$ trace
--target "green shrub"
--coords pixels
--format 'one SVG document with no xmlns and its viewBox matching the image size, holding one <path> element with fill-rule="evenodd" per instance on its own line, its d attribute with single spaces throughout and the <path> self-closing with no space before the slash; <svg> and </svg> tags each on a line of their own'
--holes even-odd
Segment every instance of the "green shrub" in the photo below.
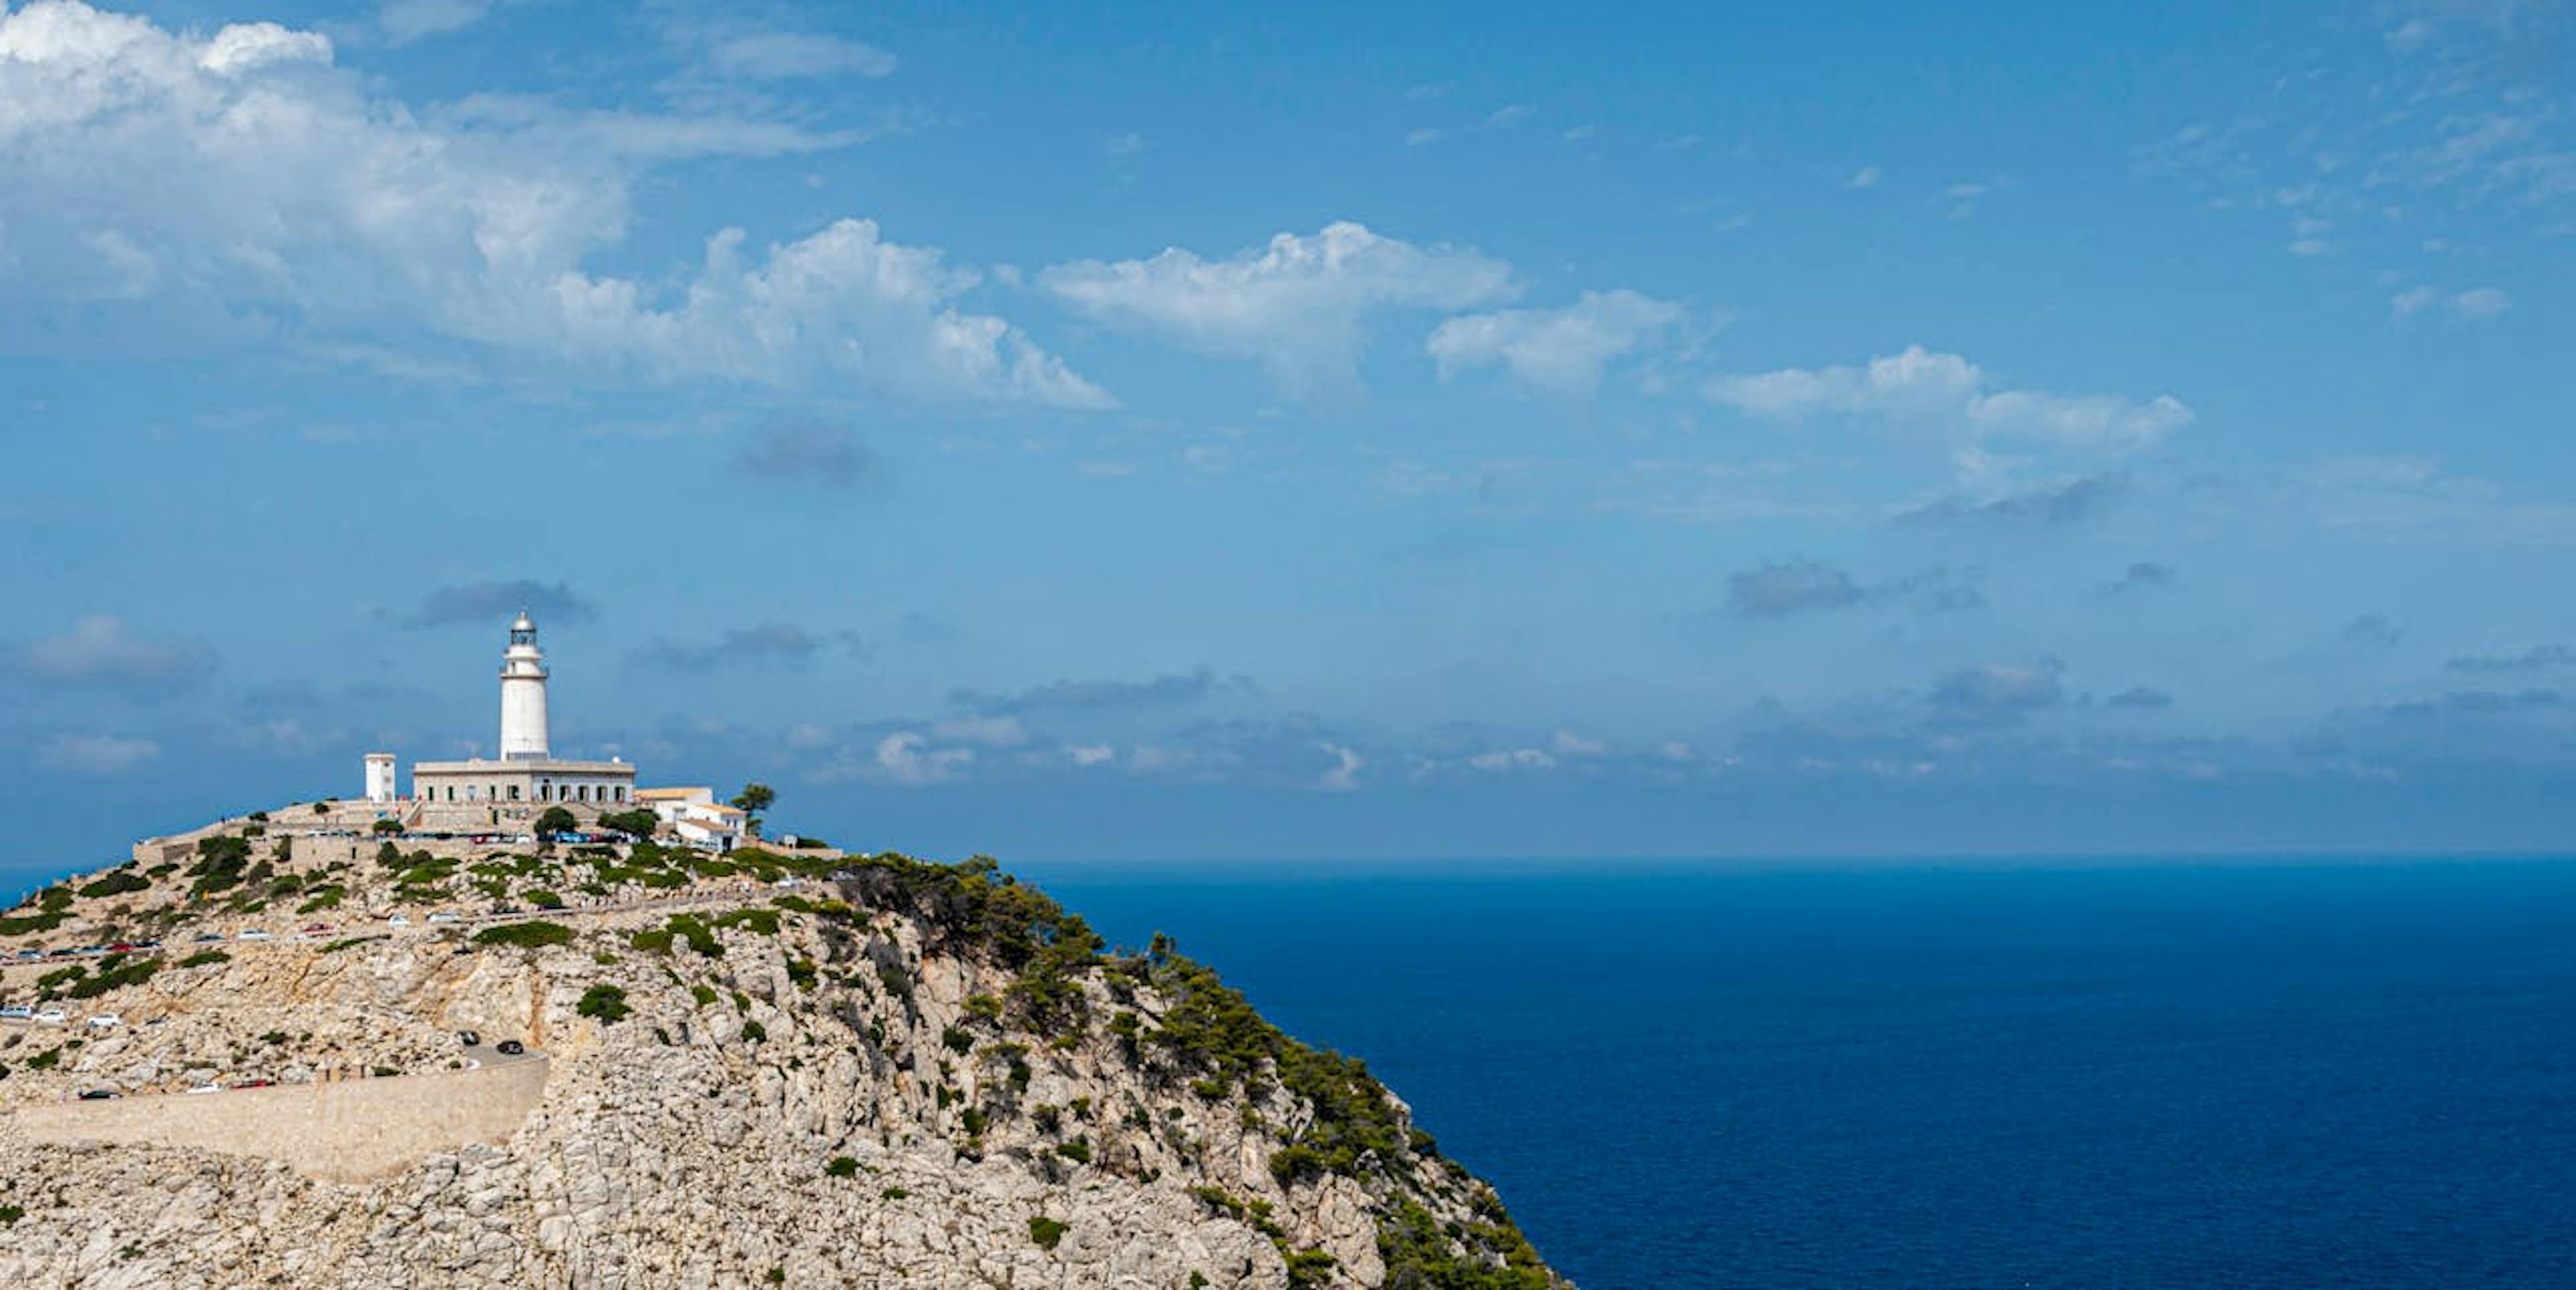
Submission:
<svg viewBox="0 0 2576 1290">
<path fill-rule="evenodd" d="M 960 1116 L 961 1125 L 971 1137 L 980 1137 L 989 1125 L 989 1117 L 981 1108 L 969 1106 L 961 1109 Z"/>
<path fill-rule="evenodd" d="M 319 952 L 324 954 L 333 953 L 359 945 L 388 938 L 382 934 L 355 936 L 337 939 L 323 946 Z"/>
<path fill-rule="evenodd" d="M 943 1028 L 941 1038 L 942 1044 L 952 1052 L 962 1055 L 969 1053 L 973 1049 L 974 1040 L 972 1034 L 952 1026 Z"/>
<path fill-rule="evenodd" d="M 1030 1218 L 1028 1222 L 1030 1236 L 1033 1242 L 1043 1249 L 1052 1250 L 1056 1248 L 1069 1228 L 1067 1223 L 1042 1215 Z"/>
<path fill-rule="evenodd" d="M 766 1029 L 756 1020 L 744 1020 L 741 1029 L 741 1038 L 748 1043 L 766 1042 L 768 1036 Z"/>
<path fill-rule="evenodd" d="M 828 1177 L 847 1178 L 855 1176 L 859 1169 L 859 1163 L 854 1158 L 846 1156 L 833 1157 L 824 1170 Z"/>
<path fill-rule="evenodd" d="M 744 908 L 726 911 L 712 919 L 714 926 L 726 928 L 745 928 L 761 936 L 775 936 L 779 928 L 779 915 L 775 909 L 760 909 Z"/>
<path fill-rule="evenodd" d="M 185 969 L 229 962 L 230 958 L 228 953 L 218 950 L 207 950 L 189 956 L 176 963 L 177 968 Z"/>
<path fill-rule="evenodd" d="M 1078 1138 L 1058 1145 L 1055 1149 L 1055 1154 L 1080 1164 L 1089 1164 L 1092 1158 L 1089 1144 L 1085 1138 Z"/>
<path fill-rule="evenodd" d="M 128 869 L 121 868 L 96 881 L 79 888 L 80 895 L 86 898 L 102 898 L 145 890 L 152 886 L 151 880 Z"/>
<path fill-rule="evenodd" d="M 58 1047 L 28 1059 L 25 1066 L 30 1070 L 44 1070 L 54 1068 L 59 1062 L 62 1049 Z"/>
<path fill-rule="evenodd" d="M 341 884 L 327 884 L 308 893 L 309 898 L 297 907 L 297 914 L 308 914 L 336 907 L 342 903 L 346 890 Z"/>
<path fill-rule="evenodd" d="M 566 944 L 574 939 L 574 930 L 561 924 L 539 921 L 492 926 L 478 931 L 473 938 L 474 942 L 481 945 L 510 946 L 532 949 Z"/>
<path fill-rule="evenodd" d="M 559 910 L 565 907 L 565 901 L 559 894 L 551 890 L 540 888 L 530 888 L 522 893 L 522 897 L 532 905 L 540 909 L 551 910 Z"/>
<path fill-rule="evenodd" d="M 906 1189 L 899 1187 L 887 1187 L 879 1194 L 882 1201 L 900 1201 L 908 1198 L 910 1194 Z"/>
<path fill-rule="evenodd" d="M 615 984 L 601 983 L 589 987 L 579 1002 L 576 1009 L 578 1015 L 596 1018 L 604 1024 L 612 1024 L 630 1015 L 631 1010 L 626 1001 L 626 992 Z"/>
</svg>

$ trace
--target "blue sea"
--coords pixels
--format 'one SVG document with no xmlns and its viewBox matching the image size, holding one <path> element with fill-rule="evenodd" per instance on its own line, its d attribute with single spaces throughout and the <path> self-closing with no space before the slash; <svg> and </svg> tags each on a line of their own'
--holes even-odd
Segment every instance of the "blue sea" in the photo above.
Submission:
<svg viewBox="0 0 2576 1290">
<path fill-rule="evenodd" d="M 1682 1287 L 2576 1287 L 2576 863 L 2531 861 L 2034 868 L 1656 865 L 1017 865 L 1115 941 L 1136 945 L 1166 929 L 1299 1038 L 1365 1057 L 1452 1155 L 1495 1183 L 1538 1248 L 1586 1290 Z"/>
</svg>

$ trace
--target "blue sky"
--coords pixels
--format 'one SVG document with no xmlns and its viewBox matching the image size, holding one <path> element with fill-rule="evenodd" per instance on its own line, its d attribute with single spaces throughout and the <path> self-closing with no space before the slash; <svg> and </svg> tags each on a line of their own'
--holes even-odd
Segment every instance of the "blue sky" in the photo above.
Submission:
<svg viewBox="0 0 2576 1290">
<path fill-rule="evenodd" d="M 1278 14 L 1179 6 L 638 6 L 402 0 L 381 7 L 20 5 L 0 16 L 0 595 L 0 791 L 21 865 L 72 863 L 218 810 L 358 788 L 358 754 L 490 752 L 502 624 L 524 601 L 545 626 L 559 751 L 634 758 L 652 781 L 773 782 L 788 820 L 842 840 L 954 855 L 1876 854 L 2550 849 L 2576 820 L 2576 624 L 2563 571 L 2576 536 L 2576 311 L 2576 14 L 2550 3 L 2136 6 L 1325 6 Z"/>
</svg>

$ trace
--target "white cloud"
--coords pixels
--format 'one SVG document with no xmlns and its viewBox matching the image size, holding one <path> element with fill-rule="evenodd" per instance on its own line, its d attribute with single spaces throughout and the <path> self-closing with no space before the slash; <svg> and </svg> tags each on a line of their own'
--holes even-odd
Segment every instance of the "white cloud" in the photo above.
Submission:
<svg viewBox="0 0 2576 1290">
<path fill-rule="evenodd" d="M 66 634 L 31 641 L 14 652 L 15 669 L 31 677 L 51 684 L 90 684 L 141 690 L 184 688 L 203 680 L 218 664 L 211 648 L 199 642 L 149 636 L 136 630 L 116 615 L 96 614 L 80 618 Z"/>
<path fill-rule="evenodd" d="M 1040 285 L 1070 306 L 1092 317 L 1212 353 L 1259 359 L 1288 389 L 1309 394 L 1354 385 L 1364 320 L 1374 312 L 1393 309 L 1459 309 L 1508 297 L 1514 290 L 1509 266 L 1468 249 L 1419 245 L 1379 235 L 1356 223 L 1337 221 L 1311 237 L 1280 233 L 1266 245 L 1215 261 L 1176 247 L 1144 260 L 1074 262 L 1049 267 L 1039 276 Z"/>
<path fill-rule="evenodd" d="M 1123 157 L 1136 155 L 1145 150 L 1146 144 L 1142 135 L 1133 131 L 1110 136 L 1103 141 L 1103 154 L 1112 157 Z"/>
<path fill-rule="evenodd" d="M 918 732 L 898 731 L 882 738 L 874 748 L 871 778 L 902 784 L 913 785 L 943 782 L 952 779 L 975 760 L 974 750 L 964 748 L 930 748 L 925 736 Z"/>
<path fill-rule="evenodd" d="M 2462 317 L 2474 320 L 2486 320 L 2499 316 L 2511 306 L 2510 297 L 2502 289 L 2487 287 L 2463 291 L 2452 299 L 2452 308 Z"/>
<path fill-rule="evenodd" d="M 717 73 L 754 79 L 793 79 L 837 76 L 884 77 L 896 71 L 897 61 L 893 54 L 868 44 L 823 34 L 764 31 L 735 34 L 718 38 L 704 55 L 708 67 Z"/>
<path fill-rule="evenodd" d="M 1605 364 L 1673 326 L 1682 318 L 1682 307 L 1625 290 L 1583 293 L 1576 303 L 1557 309 L 1519 309 L 1454 317 L 1438 325 L 1425 346 L 1445 378 L 1466 369 L 1500 364 L 1530 385 L 1567 398 L 1588 394 L 1597 386 Z"/>
<path fill-rule="evenodd" d="M 2390 299 L 2392 317 L 2402 320 L 2429 309 L 2440 308 L 2465 321 L 2488 321 L 2500 316 L 2512 307 L 2510 296 L 2502 289 L 2490 287 L 2475 288 L 2447 295 L 2428 286 L 2419 285 L 2394 294 Z"/>
<path fill-rule="evenodd" d="M 1439 128 L 1423 127 L 1408 131 L 1404 141 L 1408 147 L 1419 147 L 1435 143 L 1443 138 L 1444 132 Z"/>
<path fill-rule="evenodd" d="M 1359 787 L 1358 774 L 1367 764 L 1363 757 L 1347 746 L 1326 742 L 1318 745 L 1320 749 L 1335 759 L 1335 765 L 1325 771 L 1317 781 L 1317 786 L 1328 791 L 1352 791 Z"/>
<path fill-rule="evenodd" d="M 159 744 L 147 739 L 91 734 L 65 734 L 51 737 L 38 750 L 39 762 L 51 768 L 94 774 L 117 774 L 128 770 L 160 754 Z"/>
<path fill-rule="evenodd" d="M 1852 189 L 1868 189 L 1876 187 L 1882 179 L 1882 170 L 1876 165 L 1866 165 L 1855 170 L 1848 178 L 1845 186 Z"/>
<path fill-rule="evenodd" d="M 1088 767 L 1106 764 L 1115 758 L 1115 748 L 1106 744 L 1069 746 L 1064 752 L 1076 766 Z"/>
<path fill-rule="evenodd" d="M 387 0 L 378 8 L 377 23 L 386 43 L 397 46 L 408 44 L 429 37 L 465 29 L 481 21 L 493 6 L 492 0 Z"/>
<path fill-rule="evenodd" d="M 1473 755 L 1465 760 L 1471 769 L 1489 773 L 1502 773 L 1550 770 L 1557 765 L 1556 759 L 1548 753 L 1534 748 L 1522 748 L 1511 750 L 1500 750 Z"/>
<path fill-rule="evenodd" d="M 1988 445 L 2001 441 L 2110 454 L 2129 453 L 2149 446 L 2193 420 L 2190 408 L 2169 394 L 2142 401 L 2106 394 L 2064 394 L 2028 389 L 1995 389 L 1983 371 L 1961 356 L 1911 346 L 1900 353 L 1873 359 L 1864 367 L 1795 368 L 1714 378 L 1703 389 L 1712 400 L 1765 419 L 1796 420 L 1821 415 L 1862 417 L 1929 426 L 1952 435 L 1962 475 L 1978 475 L 1998 464 Z"/>
<path fill-rule="evenodd" d="M 869 391 L 915 400 L 1105 406 L 1110 400 L 1003 320 L 957 307 L 977 275 L 945 266 L 938 250 L 887 242 L 872 222 L 848 218 L 747 262 L 737 231 L 716 234 L 696 278 L 680 285 L 600 273 L 586 263 L 626 235 L 632 187 L 649 166 L 708 155 L 774 156 L 848 146 L 856 133 L 818 134 L 767 116 L 577 110 L 548 100 L 496 95 L 425 107 L 373 96 L 362 78 L 331 65 L 328 40 L 269 24 L 231 26 L 204 37 L 66 2 L 0 13 L 0 298 L 0 346 L 81 338 L 113 353 L 139 333 L 200 341 L 231 334 L 286 335 L 318 354 L 343 350 L 356 337 L 409 349 L 458 349 L 488 365 L 596 372 L 613 379 L 709 378 Z M 762 65 L 757 43 L 740 65 Z"/>
</svg>

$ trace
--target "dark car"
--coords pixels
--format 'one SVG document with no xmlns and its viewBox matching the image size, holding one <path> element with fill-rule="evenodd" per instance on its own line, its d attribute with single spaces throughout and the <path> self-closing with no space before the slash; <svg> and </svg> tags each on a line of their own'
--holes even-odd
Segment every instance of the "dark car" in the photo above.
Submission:
<svg viewBox="0 0 2576 1290">
<path fill-rule="evenodd" d="M 497 1046 L 497 1051 L 503 1055 L 514 1056 L 523 1055 L 526 1049 L 522 1042 L 515 1040 L 503 1040 Z"/>
<path fill-rule="evenodd" d="M 234 1085 L 235 1089 L 251 1089 L 273 1087 L 274 1081 L 263 1079 L 254 1079 Z"/>
<path fill-rule="evenodd" d="M 120 1096 L 113 1091 L 101 1089 L 82 1090 L 78 1095 L 80 1100 L 111 1100 Z"/>
<path fill-rule="evenodd" d="M 198 935 L 193 940 L 198 943 L 219 942 L 225 939 L 224 934 L 211 932 Z"/>
<path fill-rule="evenodd" d="M 478 1032 L 471 1030 L 461 1030 L 455 1033 L 457 1038 L 461 1044 L 469 1047 L 478 1045 L 482 1042 Z"/>
</svg>

